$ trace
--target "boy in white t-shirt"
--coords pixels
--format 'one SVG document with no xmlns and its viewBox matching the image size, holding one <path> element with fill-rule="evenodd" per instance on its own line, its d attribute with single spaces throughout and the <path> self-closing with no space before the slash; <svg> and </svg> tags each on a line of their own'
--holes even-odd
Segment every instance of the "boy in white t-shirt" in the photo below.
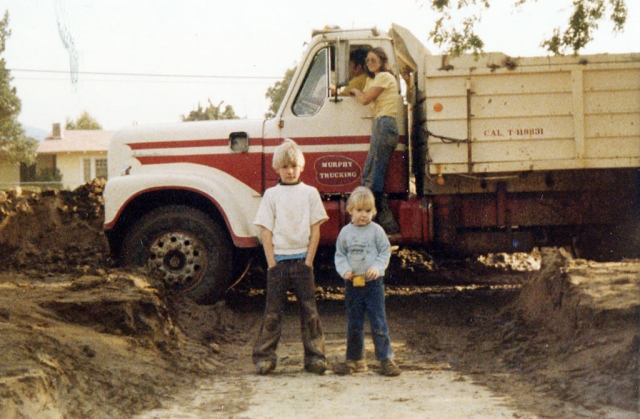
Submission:
<svg viewBox="0 0 640 419">
<path fill-rule="evenodd" d="M 287 292 L 291 287 L 300 305 L 301 329 L 304 350 L 304 369 L 315 374 L 323 374 L 326 369 L 326 359 L 324 353 L 324 338 L 315 300 L 315 283 L 313 271 L 313 261 L 318 247 L 320 235 L 320 225 L 328 218 L 317 189 L 301 182 L 299 178 L 306 162 L 298 144 L 287 138 L 274 152 L 273 167 L 280 176 L 279 184 L 265 191 L 254 222 L 262 231 L 262 241 L 268 266 L 266 303 L 263 321 L 253 352 L 253 360 L 259 374 L 266 375 L 275 369 L 277 362 L 276 350 L 281 334 L 282 316 L 287 300 Z"/>
</svg>

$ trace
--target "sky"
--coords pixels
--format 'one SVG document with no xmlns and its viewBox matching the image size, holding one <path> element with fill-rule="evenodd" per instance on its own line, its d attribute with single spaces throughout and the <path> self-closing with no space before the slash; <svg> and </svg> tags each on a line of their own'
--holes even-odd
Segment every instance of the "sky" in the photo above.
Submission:
<svg viewBox="0 0 640 419">
<path fill-rule="evenodd" d="M 441 54 L 439 48 L 428 41 L 428 35 L 436 16 L 425 0 L 32 0 L 1 0 L 0 13 L 9 12 L 9 28 L 11 32 L 2 55 L 13 78 L 12 82 L 23 105 L 18 120 L 25 126 L 50 132 L 52 123 L 66 124 L 67 119 L 74 120 L 86 110 L 107 130 L 116 130 L 127 125 L 177 122 L 200 104 L 205 108 L 209 103 L 231 105 L 239 117 L 263 118 L 271 102 L 265 98 L 266 90 L 282 77 L 287 69 L 296 65 L 313 30 L 332 24 L 348 29 L 376 27 L 387 31 L 393 22 L 407 28 L 434 54 Z M 513 56 L 543 56 L 548 54 L 538 45 L 556 26 L 564 24 L 570 11 L 571 0 L 531 0 L 517 11 L 512 5 L 516 0 L 493 0 L 493 7 L 484 12 L 479 32 L 485 42 L 485 51 L 497 51 Z M 614 36 L 610 24 L 601 24 L 594 41 L 580 54 L 640 52 L 640 0 L 626 0 L 629 11 L 625 32 Z"/>
</svg>

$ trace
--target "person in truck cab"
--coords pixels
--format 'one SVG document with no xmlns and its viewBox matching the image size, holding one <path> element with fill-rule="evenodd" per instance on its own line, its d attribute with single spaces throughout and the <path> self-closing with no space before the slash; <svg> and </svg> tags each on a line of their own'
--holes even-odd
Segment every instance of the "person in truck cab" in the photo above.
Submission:
<svg viewBox="0 0 640 419">
<path fill-rule="evenodd" d="M 287 299 L 287 291 L 292 287 L 300 308 L 302 341 L 304 348 L 304 367 L 308 372 L 323 374 L 326 369 L 326 358 L 324 352 L 324 337 L 315 301 L 315 285 L 313 269 L 313 261 L 318 247 L 320 235 L 320 226 L 328 217 L 317 189 L 301 182 L 299 178 L 305 164 L 305 159 L 298 145 L 290 139 L 286 139 L 274 152 L 273 167 L 279 175 L 280 179 L 277 185 L 266 190 L 261 201 L 254 223 L 261 228 L 263 246 L 268 266 L 267 277 L 266 303 L 263 321 L 253 351 L 253 361 L 260 375 L 266 375 L 275 369 L 277 361 L 276 349 L 281 335 L 283 313 Z"/>
<path fill-rule="evenodd" d="M 388 63 L 388 57 L 382 48 L 376 47 L 368 52 L 366 60 L 366 72 L 368 76 L 366 84 L 363 90 L 354 88 L 349 91 L 363 105 L 373 104 L 373 123 L 369 149 L 362 175 L 363 185 L 369 187 L 375 196 L 376 209 L 378 213 L 377 220 L 387 234 L 395 234 L 399 232 L 399 228 L 389 208 L 384 192 L 384 186 L 387 166 L 390 158 L 399 141 L 399 133 L 396 118 L 398 106 L 398 85 Z"/>
<path fill-rule="evenodd" d="M 368 76 L 365 70 L 366 66 L 366 58 L 370 47 L 360 47 L 350 52 L 349 67 L 349 83 L 339 94 L 342 96 L 349 96 L 352 89 L 363 90 Z"/>
</svg>

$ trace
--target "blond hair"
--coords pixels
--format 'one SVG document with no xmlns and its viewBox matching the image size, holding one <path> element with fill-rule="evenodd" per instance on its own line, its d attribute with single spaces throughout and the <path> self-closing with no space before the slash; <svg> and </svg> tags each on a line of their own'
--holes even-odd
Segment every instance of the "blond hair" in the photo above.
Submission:
<svg viewBox="0 0 640 419">
<path fill-rule="evenodd" d="M 277 147 L 274 153 L 272 164 L 274 171 L 289 165 L 297 166 L 303 168 L 305 164 L 305 159 L 303 154 L 298 145 L 292 139 L 285 139 L 282 144 Z"/>
<path fill-rule="evenodd" d="M 359 208 L 367 210 L 367 209 L 371 209 L 374 217 L 377 213 L 375 205 L 375 198 L 371 190 L 364 186 L 359 186 L 353 191 L 348 199 L 347 204 L 347 211 L 350 212 L 354 210 Z"/>
</svg>

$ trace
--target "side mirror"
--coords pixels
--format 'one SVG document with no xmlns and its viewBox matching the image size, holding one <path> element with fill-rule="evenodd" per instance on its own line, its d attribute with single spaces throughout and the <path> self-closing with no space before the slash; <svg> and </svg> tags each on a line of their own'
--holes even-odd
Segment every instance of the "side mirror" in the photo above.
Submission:
<svg viewBox="0 0 640 419">
<path fill-rule="evenodd" d="M 336 59 L 337 60 L 335 68 L 336 72 L 336 78 L 337 88 L 349 85 L 349 57 L 350 53 L 349 42 L 348 40 L 338 40 L 337 46 L 337 50 Z"/>
</svg>

